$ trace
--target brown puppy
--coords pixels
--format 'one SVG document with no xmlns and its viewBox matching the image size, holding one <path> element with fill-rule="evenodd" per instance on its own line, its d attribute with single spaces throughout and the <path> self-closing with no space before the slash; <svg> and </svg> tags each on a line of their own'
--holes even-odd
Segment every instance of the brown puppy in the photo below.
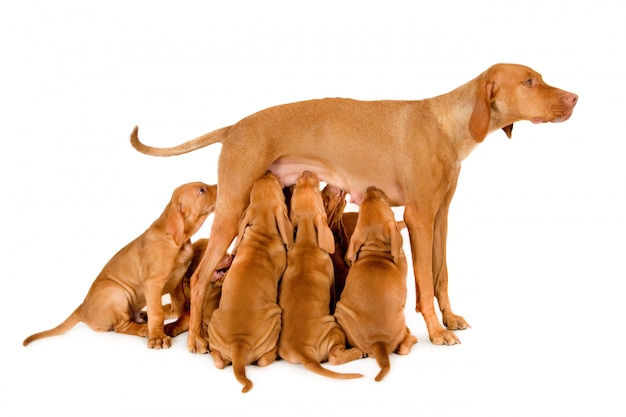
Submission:
<svg viewBox="0 0 626 417">
<path fill-rule="evenodd" d="M 342 298 L 338 303 L 335 314 L 337 321 L 345 331 L 349 344 L 376 358 L 381 370 L 375 379 L 380 382 L 390 370 L 389 355 L 393 351 L 406 355 L 417 341 L 416 337 L 411 334 L 405 323 L 404 308 L 407 295 L 406 279 L 407 263 L 402 247 L 402 238 L 392 211 L 383 192 L 375 187 L 369 187 L 360 208 L 357 225 L 351 239 L 346 256 L 352 265 L 349 272 Z"/>
<path fill-rule="evenodd" d="M 432 343 L 453 344 L 459 340 L 452 330 L 468 328 L 468 324 L 463 317 L 453 313 L 448 295 L 448 276 L 446 260 L 446 245 L 448 208 L 455 191 L 461 163 L 489 133 L 502 128 L 510 138 L 514 122 L 529 120 L 535 123 L 568 121 L 578 99 L 577 95 L 546 85 L 539 73 L 525 66 L 512 64 L 496 64 L 465 84 L 445 94 L 423 100 L 409 101 L 386 100 L 368 102 L 336 98 L 293 103 L 269 108 L 245 118 L 234 125 L 222 128 L 172 148 L 164 149 L 150 147 L 139 142 L 136 128 L 131 135 L 131 144 L 142 153 L 167 157 L 189 152 L 218 142 L 222 144 L 218 169 L 219 195 L 208 250 L 192 280 L 191 319 L 188 346 L 191 352 L 206 352 L 206 342 L 201 333 L 201 303 L 216 266 L 236 235 L 238 221 L 246 206 L 252 183 L 269 168 L 287 185 L 292 184 L 304 169 L 312 171 L 322 180 L 346 190 L 358 205 L 368 185 L 375 185 L 385 192 L 394 206 L 405 206 L 404 217 L 409 232 L 416 289 L 416 311 L 423 314 Z M 445 330 L 435 312 L 434 296 L 438 302 Z"/>
<path fill-rule="evenodd" d="M 298 180 L 292 194 L 290 216 L 296 235 L 295 243 L 287 253 L 287 266 L 280 283 L 278 297 L 279 305 L 282 309 L 282 328 L 278 343 L 278 355 L 291 363 L 301 363 L 308 369 L 320 375 L 338 379 L 360 378 L 361 374 L 342 374 L 331 371 L 321 366 L 320 362 L 344 363 L 362 357 L 362 351 L 354 349 L 345 350 L 346 338 L 344 333 L 330 313 L 329 307 L 333 282 L 333 266 L 329 253 L 335 252 L 335 244 L 333 235 L 327 224 L 320 188 L 319 179 L 309 171 L 305 171 Z"/>
<path fill-rule="evenodd" d="M 142 234 L 119 251 L 105 266 L 92 285 L 84 301 L 65 321 L 55 328 L 30 336 L 23 341 L 24 346 L 40 338 L 63 334 L 81 321 L 95 331 L 112 331 L 144 337 L 148 336 L 148 348 L 170 348 L 171 341 L 164 331 L 165 316 L 162 304 L 162 295 L 173 291 L 180 283 L 191 261 L 193 254 L 190 238 L 195 234 L 215 207 L 217 187 L 199 182 L 183 184 L 174 191 L 171 200 L 159 218 Z M 168 313 L 176 316 L 183 313 L 178 304 L 174 309 L 168 309 Z M 143 320 L 141 310 L 147 306 L 147 324 Z"/>
<path fill-rule="evenodd" d="M 349 237 L 344 222 L 344 218 L 348 213 L 344 213 L 346 202 L 346 191 L 329 184 L 322 189 L 322 196 L 329 226 L 333 234 L 335 243 L 335 249 L 330 256 L 333 264 L 334 276 L 334 285 L 331 300 L 331 315 L 334 311 L 336 302 L 340 299 L 341 293 L 345 285 L 345 280 L 349 270 L 349 265 L 345 259 L 345 255 L 349 241 Z M 355 215 L 357 213 L 349 213 Z"/>
<path fill-rule="evenodd" d="M 269 171 L 254 183 L 250 196 L 250 203 L 240 223 L 236 246 L 233 251 L 234 259 L 225 277 L 218 309 L 214 311 L 208 327 L 210 350 L 216 366 L 221 369 L 232 362 L 235 375 L 238 381 L 244 385 L 242 392 L 248 392 L 252 387 L 252 382 L 246 377 L 245 366 L 255 362 L 260 366 L 267 366 L 276 359 L 277 343 L 281 327 L 281 310 L 277 303 L 278 284 L 286 267 L 287 260 L 286 249 L 293 245 L 293 228 L 287 216 L 287 211 L 281 186 L 277 178 Z"/>
<path fill-rule="evenodd" d="M 183 278 L 180 283 L 170 294 L 171 303 L 164 306 L 165 318 L 177 318 L 177 320 L 165 325 L 165 332 L 169 337 L 174 337 L 188 330 L 189 326 L 190 298 L 190 279 L 203 256 L 208 243 L 208 239 L 199 239 L 193 243 L 193 258 Z M 231 255 L 225 254 L 216 271 L 205 297 L 203 319 L 205 334 L 206 334 L 207 327 L 213 312 L 218 306 L 221 295 L 221 288 L 224 276 L 229 267 L 233 259 Z M 176 313 L 182 311 L 182 315 Z"/>
</svg>

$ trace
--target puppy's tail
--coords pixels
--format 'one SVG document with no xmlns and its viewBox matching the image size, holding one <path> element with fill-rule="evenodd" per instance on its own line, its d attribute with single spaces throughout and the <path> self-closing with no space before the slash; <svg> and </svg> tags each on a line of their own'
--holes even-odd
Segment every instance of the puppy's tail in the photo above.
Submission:
<svg viewBox="0 0 626 417">
<path fill-rule="evenodd" d="M 235 346 L 232 351 L 232 363 L 234 374 L 237 380 L 243 385 L 242 392 L 245 393 L 251 390 L 253 385 L 252 381 L 247 378 L 245 370 L 246 362 L 246 354 L 248 349 L 245 345 L 240 343 Z"/>
<path fill-rule="evenodd" d="M 32 335 L 26 338 L 23 342 L 23 346 L 26 346 L 32 342 L 39 339 L 52 336 L 60 335 L 65 333 L 72 328 L 78 323 L 82 321 L 80 311 L 81 307 L 79 306 L 67 319 L 56 327 L 49 330 L 43 331 Z"/>
<path fill-rule="evenodd" d="M 319 375 L 335 379 L 352 379 L 359 378 L 363 376 L 362 374 L 354 373 L 341 373 L 335 372 L 323 367 L 319 362 L 313 359 L 305 359 L 302 361 L 305 368 Z"/>
<path fill-rule="evenodd" d="M 145 154 L 153 156 L 172 156 L 184 154 L 210 145 L 222 141 L 230 127 L 221 128 L 173 147 L 167 148 L 159 148 L 146 145 L 139 141 L 138 134 L 138 127 L 136 126 L 131 133 L 130 140 L 132 146 L 138 151 Z"/>
<path fill-rule="evenodd" d="M 390 365 L 389 354 L 386 347 L 385 343 L 379 342 L 371 346 L 370 351 L 375 358 L 377 363 L 381 369 L 375 378 L 376 381 L 379 382 L 389 373 L 390 369 Z"/>
</svg>

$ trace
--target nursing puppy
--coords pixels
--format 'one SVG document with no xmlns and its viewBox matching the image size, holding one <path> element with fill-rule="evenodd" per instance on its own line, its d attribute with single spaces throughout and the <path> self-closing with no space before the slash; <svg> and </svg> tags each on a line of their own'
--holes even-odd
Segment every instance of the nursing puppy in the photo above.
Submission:
<svg viewBox="0 0 626 417">
<path fill-rule="evenodd" d="M 350 236 L 345 225 L 344 219 L 347 214 L 354 215 L 356 219 L 357 213 L 344 213 L 345 207 L 347 203 L 345 190 L 328 183 L 321 192 L 327 218 L 328 226 L 333 233 L 335 245 L 335 250 L 330 255 L 333 264 L 334 276 L 334 283 L 331 300 L 331 314 L 334 313 L 336 303 L 340 298 L 342 292 L 345 285 L 345 281 L 349 270 L 349 266 L 345 258 Z"/>
<path fill-rule="evenodd" d="M 241 392 L 248 392 L 252 387 L 252 382 L 246 377 L 245 366 L 255 362 L 260 366 L 267 366 L 276 359 L 277 344 L 281 328 L 281 310 L 277 303 L 278 285 L 287 264 L 286 245 L 289 249 L 293 244 L 293 229 L 288 217 L 282 188 L 276 177 L 269 170 L 264 176 L 254 182 L 250 197 L 250 203 L 240 223 L 236 244 L 233 253 L 234 259 L 224 279 L 219 307 L 214 312 L 208 326 L 209 346 L 216 367 L 221 369 L 231 362 L 236 379 L 244 386 Z"/>
<path fill-rule="evenodd" d="M 83 302 L 63 323 L 52 329 L 32 335 L 24 340 L 24 346 L 40 338 L 63 334 L 82 321 L 95 331 L 114 331 L 148 338 L 148 347 L 158 349 L 171 347 L 170 337 L 164 332 L 164 319 L 172 315 L 176 317 L 182 313 L 180 304 L 175 304 L 165 312 L 162 305 L 162 295 L 174 291 L 181 281 L 193 257 L 193 252 L 190 239 L 202 225 L 209 214 L 215 210 L 217 187 L 199 182 L 183 184 L 174 190 L 170 201 L 161 215 L 146 231 L 115 254 L 96 278 Z M 147 324 L 144 319 L 146 315 L 143 307 L 147 307 Z"/>
<path fill-rule="evenodd" d="M 278 299 L 282 312 L 282 328 L 278 344 L 278 355 L 291 363 L 301 363 L 309 370 L 323 376 L 339 379 L 350 379 L 363 376 L 359 374 L 342 374 L 331 371 L 321 366 L 319 362 L 343 363 L 362 357 L 362 351 L 354 349 L 345 350 L 346 338 L 344 333 L 330 313 L 331 294 L 334 282 L 333 265 L 329 253 L 334 253 L 335 245 L 333 235 L 327 224 L 325 211 L 320 190 L 319 178 L 306 170 L 298 179 L 291 197 L 290 216 L 296 235 L 294 245 L 287 253 L 287 266 L 279 287 Z"/>
<path fill-rule="evenodd" d="M 170 294 L 171 303 L 163 306 L 166 318 L 175 318 L 178 319 L 165 325 L 165 332 L 168 336 L 173 337 L 185 332 L 189 329 L 190 308 L 190 280 L 205 252 L 208 244 L 208 239 L 204 238 L 194 241 L 192 246 L 193 250 L 193 258 L 184 276 L 180 283 Z M 213 312 L 218 306 L 221 295 L 221 288 L 224 277 L 232 261 L 232 256 L 226 253 L 215 272 L 212 280 L 205 296 L 203 314 L 203 326 L 204 334 L 207 334 L 207 327 Z M 182 311 L 182 315 L 176 313 Z"/>
<path fill-rule="evenodd" d="M 402 248 L 402 238 L 392 211 L 384 193 L 375 187 L 368 187 L 360 208 L 356 227 L 352 235 L 346 256 L 351 265 L 341 299 L 337 305 L 335 315 L 337 321 L 345 331 L 349 345 L 356 347 L 375 359 L 381 369 L 374 380 L 381 381 L 390 371 L 389 353 L 394 352 L 406 355 L 417 341 L 416 337 L 411 334 L 405 323 L 404 309 L 407 296 L 406 280 L 407 268 L 407 261 Z"/>
</svg>

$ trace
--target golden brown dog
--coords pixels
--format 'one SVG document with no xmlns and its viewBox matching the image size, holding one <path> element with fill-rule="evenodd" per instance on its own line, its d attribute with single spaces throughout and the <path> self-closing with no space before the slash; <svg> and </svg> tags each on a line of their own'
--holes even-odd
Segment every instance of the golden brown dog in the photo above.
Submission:
<svg viewBox="0 0 626 417">
<path fill-rule="evenodd" d="M 459 340 L 452 330 L 469 327 L 464 318 L 453 313 L 447 292 L 448 276 L 446 261 L 446 245 L 448 208 L 456 187 L 461 163 L 489 133 L 502 128 L 510 138 L 514 122 L 529 120 L 535 123 L 568 121 L 578 99 L 576 95 L 547 85 L 537 72 L 525 66 L 512 64 L 496 64 L 469 82 L 443 95 L 418 101 L 360 101 L 336 98 L 286 104 L 266 109 L 243 119 L 234 125 L 219 129 L 177 146 L 165 149 L 146 146 L 139 141 L 136 127 L 131 136 L 131 143 L 139 151 L 151 155 L 168 156 L 186 153 L 218 142 L 222 144 L 218 169 L 218 199 L 208 250 L 192 280 L 191 318 L 188 347 L 193 352 L 206 352 L 206 345 L 201 333 L 201 303 L 193 301 L 203 299 L 214 269 L 237 233 L 237 224 L 246 206 L 252 183 L 269 168 L 279 177 L 284 185 L 292 184 L 303 170 L 310 170 L 326 182 L 347 190 L 355 203 L 359 203 L 367 187 L 373 184 L 385 192 L 394 206 L 405 206 L 404 217 L 409 233 L 416 287 L 416 311 L 421 312 L 425 320 L 431 341 L 436 344 L 454 344 Z M 444 328 L 435 313 L 434 296 L 441 309 Z"/>
<path fill-rule="evenodd" d="M 148 336 L 148 348 L 170 348 L 171 341 L 164 331 L 164 321 L 166 317 L 162 304 L 162 295 L 174 291 L 181 281 L 192 259 L 193 253 L 190 237 L 195 234 L 215 207 L 217 187 L 199 182 L 183 184 L 174 191 L 171 200 L 159 218 L 142 234 L 119 251 L 105 266 L 92 285 L 84 301 L 65 321 L 55 328 L 30 336 L 23 341 L 24 346 L 41 338 L 65 333 L 79 322 L 83 322 L 95 331 L 112 331 L 144 337 Z M 183 314 L 179 303 L 166 310 L 169 316 Z M 142 311 L 147 306 L 147 323 L 143 322 Z"/>
<path fill-rule="evenodd" d="M 236 246 L 233 251 L 234 259 L 224 279 L 219 307 L 214 311 L 208 327 L 210 350 L 216 366 L 221 369 L 232 362 L 234 374 L 239 382 L 244 385 L 242 391 L 247 393 L 252 387 L 252 382 L 246 377 L 245 366 L 255 362 L 260 366 L 267 366 L 276 359 L 277 343 L 281 327 L 281 310 L 277 303 L 278 284 L 286 267 L 287 260 L 286 249 L 293 245 L 293 228 L 287 216 L 287 211 L 281 186 L 278 180 L 271 172 L 268 172 L 254 183 L 250 196 L 250 203 L 240 223 Z"/>
<path fill-rule="evenodd" d="M 333 264 L 334 276 L 334 285 L 332 290 L 331 305 L 331 314 L 333 314 L 336 302 L 340 299 L 341 293 L 345 285 L 345 281 L 350 267 L 345 259 L 345 254 L 348 246 L 349 240 L 348 232 L 343 219 L 348 215 L 354 215 L 355 219 L 358 213 L 343 213 L 347 202 L 345 191 L 328 183 L 321 192 L 327 217 L 328 225 L 333 234 L 335 243 L 335 250 L 330 256 Z"/>
<path fill-rule="evenodd" d="M 292 194 L 290 216 L 296 235 L 294 245 L 287 253 L 287 267 L 280 282 L 278 297 L 279 305 L 282 309 L 282 327 L 278 343 L 278 355 L 291 363 L 301 363 L 309 370 L 323 376 L 339 379 L 361 378 L 361 374 L 342 374 L 331 371 L 321 366 L 320 362 L 344 363 L 362 357 L 362 352 L 357 349 L 346 349 L 346 336 L 330 312 L 330 302 L 333 283 L 333 266 L 329 253 L 335 252 L 335 244 L 333 235 L 327 224 L 325 211 L 320 190 L 319 178 L 306 170 L 298 180 Z"/>
<path fill-rule="evenodd" d="M 351 265 L 342 297 L 337 305 L 335 315 L 337 321 L 345 331 L 349 344 L 376 358 L 381 370 L 375 379 L 380 382 L 390 371 L 389 353 L 395 352 L 406 355 L 417 341 L 406 326 L 404 310 L 407 293 L 406 281 L 407 263 L 402 247 L 402 238 L 392 211 L 383 192 L 374 187 L 369 187 L 366 192 L 360 209 L 356 227 L 352 235 L 346 256 Z"/>
<path fill-rule="evenodd" d="M 165 332 L 169 337 L 174 337 L 188 330 L 189 326 L 190 302 L 190 279 L 202 259 L 208 243 L 208 239 L 204 238 L 193 242 L 193 257 L 190 264 L 179 285 L 170 294 L 171 303 L 164 306 L 165 318 L 177 318 L 177 320 L 165 325 Z M 221 288 L 224 276 L 229 267 L 232 262 L 232 255 L 225 254 L 216 271 L 205 297 L 203 313 L 203 325 L 204 333 L 207 334 L 207 327 L 213 312 L 218 306 L 221 295 Z M 183 314 L 177 314 L 180 310 Z"/>
</svg>

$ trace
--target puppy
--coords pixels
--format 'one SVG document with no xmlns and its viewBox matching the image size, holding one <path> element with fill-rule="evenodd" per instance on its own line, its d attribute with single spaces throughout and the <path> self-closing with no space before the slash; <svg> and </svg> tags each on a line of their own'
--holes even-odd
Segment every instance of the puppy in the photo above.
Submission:
<svg viewBox="0 0 626 417">
<path fill-rule="evenodd" d="M 349 269 L 345 256 L 348 246 L 351 233 L 354 229 L 357 213 L 345 213 L 344 210 L 347 202 L 345 190 L 328 183 L 321 192 L 328 221 L 328 225 L 333 234 L 335 243 L 335 250 L 330 255 L 333 264 L 334 276 L 334 283 L 331 300 L 331 314 L 334 313 L 336 302 L 340 299 Z M 345 219 L 349 221 L 352 226 L 350 230 L 347 229 Z"/>
<path fill-rule="evenodd" d="M 330 312 L 329 306 L 333 284 L 333 266 L 329 253 L 335 252 L 335 244 L 332 232 L 327 225 L 326 216 L 321 194 L 319 179 L 309 171 L 305 171 L 298 179 L 292 194 L 290 215 L 292 224 L 296 233 L 295 243 L 287 253 L 287 267 L 280 283 L 278 297 L 279 305 L 282 309 L 282 328 L 278 343 L 278 355 L 291 363 L 302 363 L 307 369 L 321 375 L 337 379 L 349 379 L 363 376 L 359 374 L 344 374 L 333 372 L 323 367 L 319 364 L 330 359 L 334 363 L 343 363 L 362 357 L 362 351 L 354 349 L 345 350 L 346 339 L 345 335 Z"/>
<path fill-rule="evenodd" d="M 277 344 L 281 328 L 281 310 L 277 303 L 278 285 L 287 264 L 286 247 L 290 249 L 293 244 L 293 228 L 287 215 L 287 208 L 281 186 L 275 175 L 269 172 L 254 182 L 250 197 L 250 202 L 240 223 L 237 239 L 233 252 L 234 258 L 223 282 L 220 302 L 208 325 L 209 345 L 216 367 L 221 369 L 231 362 L 236 379 L 244 386 L 241 392 L 248 392 L 252 387 L 252 382 L 246 377 L 245 366 L 255 362 L 260 366 L 267 366 L 276 359 Z"/>
<path fill-rule="evenodd" d="M 405 323 L 404 308 L 407 295 L 406 281 L 407 261 L 402 248 L 402 238 L 385 194 L 375 187 L 369 187 L 366 191 L 363 202 L 360 207 L 357 223 L 351 238 L 346 256 L 351 264 L 342 298 L 338 303 L 335 314 L 336 319 L 346 333 L 348 343 L 375 358 L 381 369 L 374 380 L 381 381 L 390 371 L 389 354 L 394 351 L 406 355 L 417 341 L 416 337 L 411 334 Z"/>
<path fill-rule="evenodd" d="M 165 332 L 168 336 L 174 337 L 189 330 L 190 303 L 190 279 L 198 266 L 208 244 L 208 239 L 203 238 L 198 240 L 193 243 L 193 258 L 183 278 L 178 286 L 170 294 L 171 304 L 164 305 L 164 309 L 166 318 L 176 318 L 177 320 L 165 325 Z M 221 295 L 221 287 L 224 276 L 229 268 L 233 258 L 230 254 L 225 254 L 217 269 L 214 273 L 212 281 L 205 296 L 203 318 L 205 335 L 207 327 L 213 312 L 218 306 Z M 183 314 L 177 314 L 180 310 Z"/>
<path fill-rule="evenodd" d="M 63 334 L 82 321 L 95 331 L 112 331 L 144 337 L 148 337 L 148 347 L 158 349 L 170 347 L 171 341 L 164 331 L 164 320 L 165 316 L 162 304 L 162 295 L 173 291 L 180 283 L 192 259 L 193 253 L 190 239 L 202 225 L 207 217 L 215 208 L 217 187 L 199 182 L 183 184 L 174 190 L 171 200 L 159 218 L 142 234 L 119 251 L 105 266 L 92 285 L 82 304 L 62 323 L 55 328 L 32 335 L 23 341 L 24 346 L 34 341 L 45 337 Z M 147 306 L 147 324 L 142 317 L 142 310 Z M 180 311 L 168 311 L 174 315 L 183 313 Z"/>
</svg>

